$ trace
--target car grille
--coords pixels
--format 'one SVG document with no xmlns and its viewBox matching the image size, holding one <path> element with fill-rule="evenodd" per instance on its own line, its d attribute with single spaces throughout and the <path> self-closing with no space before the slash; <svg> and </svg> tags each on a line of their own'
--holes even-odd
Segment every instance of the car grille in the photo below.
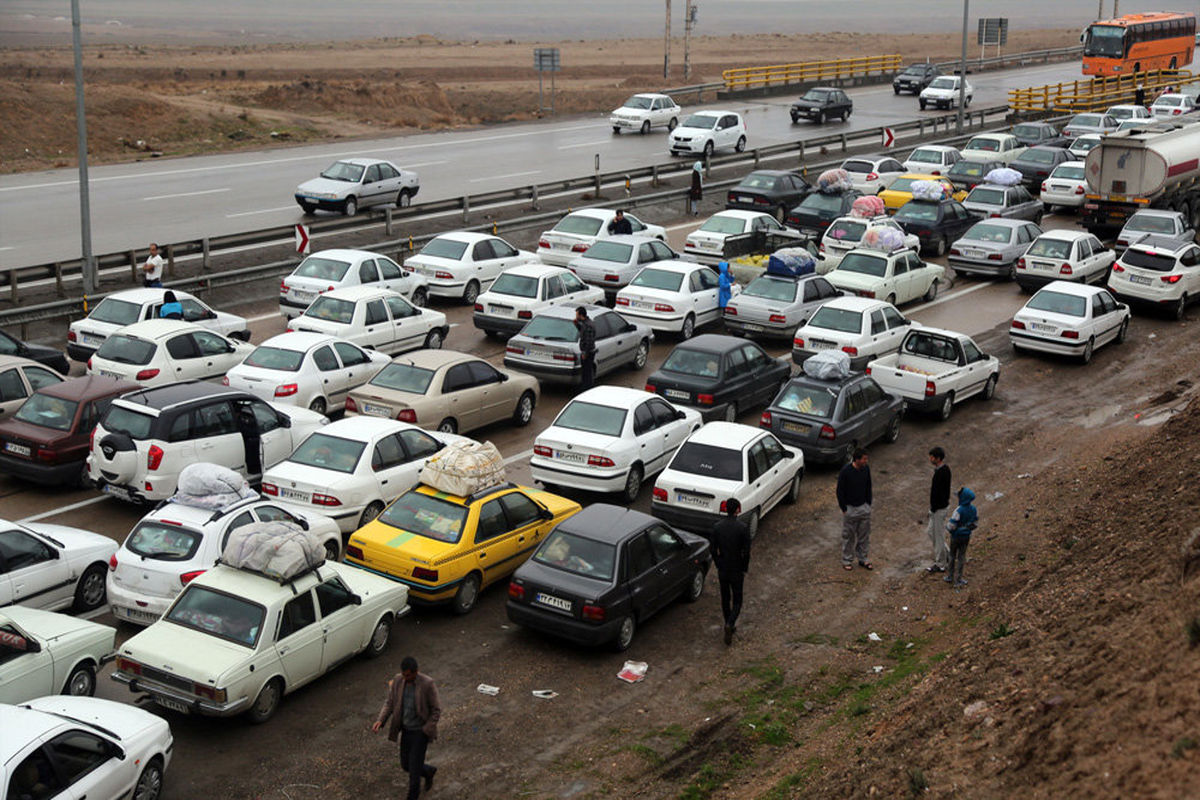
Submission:
<svg viewBox="0 0 1200 800">
<path fill-rule="evenodd" d="M 193 682 L 151 667 L 143 666 L 142 671 L 142 677 L 146 679 L 157 683 L 184 691 L 190 694 L 193 690 Z"/>
</svg>

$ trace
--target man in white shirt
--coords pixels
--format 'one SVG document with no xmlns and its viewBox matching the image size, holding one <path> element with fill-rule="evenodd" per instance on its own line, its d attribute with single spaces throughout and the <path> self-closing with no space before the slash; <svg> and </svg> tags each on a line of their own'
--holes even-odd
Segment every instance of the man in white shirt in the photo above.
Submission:
<svg viewBox="0 0 1200 800">
<path fill-rule="evenodd" d="M 156 243 L 149 244 L 149 256 L 144 264 L 144 286 L 147 288 L 157 288 L 163 286 L 161 281 L 163 266 L 163 259 L 158 253 L 158 247 Z"/>
</svg>

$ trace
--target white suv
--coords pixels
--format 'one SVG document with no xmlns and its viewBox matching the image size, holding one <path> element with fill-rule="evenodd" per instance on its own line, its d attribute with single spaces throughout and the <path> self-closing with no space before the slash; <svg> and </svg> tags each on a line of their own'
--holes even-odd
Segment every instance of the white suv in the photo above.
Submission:
<svg viewBox="0 0 1200 800">
<path fill-rule="evenodd" d="M 670 131 L 674 130 L 678 124 L 678 116 L 682 109 L 666 94 L 635 94 L 624 102 L 621 107 L 614 110 L 609 118 L 614 134 L 619 134 L 624 130 L 636 130 L 643 134 L 648 133 L 652 127 L 665 127 Z"/>
<path fill-rule="evenodd" d="M 1106 283 L 1109 290 L 1123 300 L 1148 306 L 1155 305 L 1168 310 L 1175 319 L 1182 319 L 1188 303 L 1200 296 L 1200 247 L 1194 244 L 1180 245 L 1168 242 L 1157 243 L 1151 238 L 1128 247 L 1114 265 Z"/>
<path fill-rule="evenodd" d="M 676 128 L 669 134 L 669 150 L 672 155 L 698 155 L 711 156 L 715 150 L 730 148 L 740 153 L 745 150 L 747 128 L 742 116 L 735 112 L 720 110 L 703 110 L 690 115 Z"/>
<path fill-rule="evenodd" d="M 919 94 L 919 108 L 924 111 L 931 104 L 934 108 L 943 109 L 949 109 L 958 106 L 960 91 L 960 76 L 943 75 L 936 78 Z M 963 107 L 968 108 L 973 98 L 974 89 L 968 80 L 963 88 Z"/>
</svg>

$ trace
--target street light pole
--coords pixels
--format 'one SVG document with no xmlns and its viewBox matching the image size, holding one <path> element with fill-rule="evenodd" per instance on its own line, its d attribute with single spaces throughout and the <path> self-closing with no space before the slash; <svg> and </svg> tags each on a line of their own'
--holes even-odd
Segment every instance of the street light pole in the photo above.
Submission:
<svg viewBox="0 0 1200 800">
<path fill-rule="evenodd" d="M 963 24 L 962 31 L 959 94 L 956 118 L 956 133 L 961 134 L 963 130 L 964 107 L 967 66 L 967 40 L 968 32 L 969 0 L 963 0 Z"/>
<path fill-rule="evenodd" d="M 71 0 L 77 125 L 80 210 L 83 290 L 85 295 L 95 293 L 97 286 L 96 267 L 92 250 L 88 175 L 87 166 L 87 144 L 82 59 L 81 30 L 79 0 Z"/>
<path fill-rule="evenodd" d="M 669 78 L 670 29 L 671 23 L 671 0 L 665 0 L 666 13 L 664 35 L 664 70 L 663 75 L 665 80 Z"/>
</svg>

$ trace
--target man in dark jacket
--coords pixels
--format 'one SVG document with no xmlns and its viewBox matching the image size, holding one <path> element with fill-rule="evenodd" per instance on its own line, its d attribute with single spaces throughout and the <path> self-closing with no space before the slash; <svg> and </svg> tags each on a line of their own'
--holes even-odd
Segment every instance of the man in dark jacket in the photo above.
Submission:
<svg viewBox="0 0 1200 800">
<path fill-rule="evenodd" d="M 717 568 L 720 587 L 722 609 L 724 618 L 724 641 L 727 646 L 731 644 L 743 598 L 743 580 L 748 568 L 750 558 L 751 536 L 748 526 L 738 520 L 741 508 L 738 500 L 731 498 L 725 502 L 727 516 L 715 524 L 712 531 L 711 548 L 714 564 Z"/>
<path fill-rule="evenodd" d="M 434 679 L 418 672 L 418 665 L 415 658 L 408 656 L 401 661 L 401 671 L 389 683 L 386 699 L 371 729 L 377 733 L 389 719 L 388 737 L 391 742 L 400 737 L 400 756 L 403 769 L 409 773 L 408 800 L 417 800 L 421 791 L 421 778 L 424 777 L 426 791 L 431 788 L 437 768 L 424 762 L 428 744 L 437 739 L 437 726 L 442 711 Z"/>
<path fill-rule="evenodd" d="M 930 491 L 928 531 L 933 550 L 933 563 L 927 570 L 931 573 L 945 572 L 948 556 L 945 525 L 951 495 L 951 469 L 945 463 L 945 451 L 941 446 L 935 446 L 928 451 L 929 462 L 934 468 Z"/>
<path fill-rule="evenodd" d="M 623 210 L 617 209 L 614 217 L 607 226 L 607 230 L 610 235 L 619 235 L 623 234 L 630 235 L 633 233 L 631 223 L 625 216 Z"/>
<path fill-rule="evenodd" d="M 581 306 L 576 309 L 575 323 L 579 336 L 579 345 L 581 361 L 581 376 L 580 391 L 584 391 L 592 387 L 594 380 L 596 346 L 594 325 L 589 318 L 585 307 Z"/>
<path fill-rule="evenodd" d="M 857 558 L 859 565 L 869 570 L 874 568 L 868 559 L 869 549 L 872 485 L 866 450 L 859 448 L 854 451 L 852 462 L 843 466 L 838 476 L 836 491 L 838 505 L 843 513 L 842 546 L 842 561 L 844 569 L 852 570 L 853 560 Z"/>
</svg>

